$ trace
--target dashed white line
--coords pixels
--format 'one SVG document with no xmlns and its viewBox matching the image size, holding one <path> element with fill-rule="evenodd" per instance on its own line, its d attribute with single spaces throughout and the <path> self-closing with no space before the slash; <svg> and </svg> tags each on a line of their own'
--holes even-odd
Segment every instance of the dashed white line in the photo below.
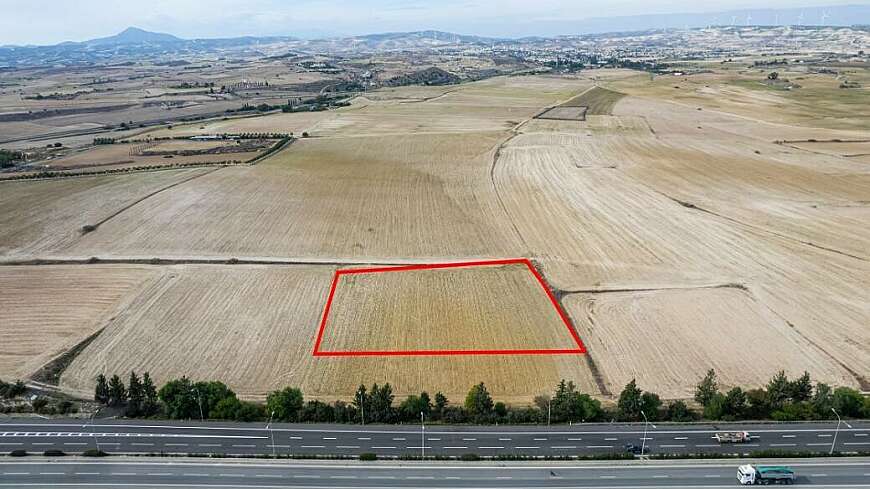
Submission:
<svg viewBox="0 0 870 489">
<path fill-rule="evenodd" d="M 137 474 L 133 472 L 111 472 L 110 475 L 115 476 L 136 476 Z"/>
<path fill-rule="evenodd" d="M 538 446 L 517 446 L 516 449 L 529 449 L 527 450 L 536 449 L 540 449 L 540 447 Z"/>
<path fill-rule="evenodd" d="M 445 446 L 444 449 L 467 449 L 467 446 Z"/>
<path fill-rule="evenodd" d="M 794 438 L 797 436 L 795 435 L 782 435 L 782 438 Z"/>
<path fill-rule="evenodd" d="M 613 445 L 589 445 L 585 448 L 594 449 L 609 448 L 613 448 Z"/>
<path fill-rule="evenodd" d="M 65 473 L 63 472 L 40 472 L 39 475 L 65 475 Z"/>
<path fill-rule="evenodd" d="M 773 444 L 773 443 L 769 445 L 772 447 L 782 447 L 791 446 L 795 446 L 797 445 L 793 443 L 789 444 L 788 443 L 784 444 Z"/>
<path fill-rule="evenodd" d="M 358 449 L 361 447 L 359 446 L 341 445 L 336 446 L 337 449 Z"/>
<path fill-rule="evenodd" d="M 256 446 L 257 445 L 247 444 L 234 444 L 231 446 L 238 448 L 255 448 Z"/>
<path fill-rule="evenodd" d="M 397 449 L 397 447 L 395 446 L 373 446 L 372 449 Z"/>
<path fill-rule="evenodd" d="M 576 446 L 552 446 L 549 448 L 556 450 L 560 450 L 575 449 L 578 447 Z"/>
<path fill-rule="evenodd" d="M 502 446 L 480 446 L 479 449 L 503 449 L 506 447 Z"/>
<path fill-rule="evenodd" d="M 316 449 L 325 448 L 325 446 L 319 445 L 304 445 L 300 447 L 304 449 Z"/>
<path fill-rule="evenodd" d="M 682 444 L 663 444 L 659 446 L 663 448 L 685 448 L 686 445 Z"/>
</svg>

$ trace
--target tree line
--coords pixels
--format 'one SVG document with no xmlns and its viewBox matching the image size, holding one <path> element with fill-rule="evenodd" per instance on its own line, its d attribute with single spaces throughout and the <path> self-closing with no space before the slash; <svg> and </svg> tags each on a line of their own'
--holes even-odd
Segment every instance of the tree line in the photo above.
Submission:
<svg viewBox="0 0 870 489">
<path fill-rule="evenodd" d="M 833 419 L 837 415 L 855 418 L 870 417 L 870 398 L 849 387 L 832 388 L 824 383 L 813 384 L 808 372 L 791 381 L 783 371 L 774 376 L 765 387 L 746 391 L 738 387 L 720 393 L 717 374 L 711 369 L 696 386 L 694 399 L 698 407 L 690 407 L 684 400 L 674 400 L 665 405 L 658 394 L 641 389 L 634 378 L 623 388 L 614 407 L 603 407 L 599 401 L 578 390 L 573 382 L 561 380 L 551 394 L 537 396 L 532 406 L 510 406 L 494 400 L 484 383 L 474 385 L 461 403 L 452 403 L 442 392 L 413 394 L 397 402 L 390 383 L 358 386 L 351 402 L 306 400 L 300 388 L 288 387 L 268 393 L 265 403 L 243 401 L 225 384 L 215 381 L 192 381 L 185 377 L 169 381 L 157 391 L 148 373 L 139 376 L 132 371 L 127 385 L 116 375 L 109 379 L 102 375 L 97 377 L 95 400 L 104 405 L 123 409 L 128 417 L 166 417 L 170 419 L 203 419 L 246 421 L 264 421 L 381 424 L 416 422 L 423 418 L 428 422 L 492 424 L 578 423 L 615 420 L 634 422 L 643 420 L 684 422 L 704 419 L 730 421 L 757 419 L 792 420 L 814 420 Z"/>
</svg>

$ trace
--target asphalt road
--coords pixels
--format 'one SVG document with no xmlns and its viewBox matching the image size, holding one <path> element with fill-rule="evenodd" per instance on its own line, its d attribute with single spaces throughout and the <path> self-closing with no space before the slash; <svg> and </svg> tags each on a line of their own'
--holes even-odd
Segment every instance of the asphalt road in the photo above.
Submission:
<svg viewBox="0 0 870 489">
<path fill-rule="evenodd" d="M 644 436 L 644 424 L 590 424 L 547 427 L 524 427 L 427 426 L 424 434 L 419 425 L 386 426 L 273 424 L 268 430 L 265 424 L 177 422 L 163 422 L 135 420 L 86 422 L 78 420 L 0 420 L 0 453 L 20 449 L 39 453 L 52 448 L 74 453 L 97 447 L 109 453 L 140 454 L 173 453 L 208 453 L 232 455 L 274 454 L 287 455 L 337 455 L 356 456 L 367 451 L 386 457 L 404 455 L 451 456 L 473 453 L 483 456 L 516 454 L 526 456 L 581 456 L 624 451 L 624 444 L 642 445 Z M 652 453 L 742 453 L 770 449 L 828 453 L 834 440 L 837 423 L 797 423 L 791 424 L 699 425 L 649 425 L 645 440 Z M 850 421 L 851 429 L 843 423 L 836 437 L 835 451 L 843 452 L 870 452 L 870 421 Z M 713 438 L 714 432 L 743 430 L 751 432 L 752 441 L 740 444 L 720 444 Z"/>
<path fill-rule="evenodd" d="M 0 461 L 0 487 L 134 487 L 343 488 L 375 487 L 384 488 L 538 488 L 575 488 L 592 487 L 600 489 L 638 487 L 650 489 L 679 487 L 712 489 L 736 486 L 736 461 L 651 462 L 613 463 L 517 463 L 503 464 L 413 463 L 310 463 L 298 461 L 263 462 L 257 461 L 216 461 L 109 459 L 97 461 L 69 460 L 10 460 Z M 797 472 L 797 484 L 828 488 L 870 488 L 870 458 L 857 459 L 795 460 L 771 460 L 764 463 L 790 466 Z"/>
</svg>

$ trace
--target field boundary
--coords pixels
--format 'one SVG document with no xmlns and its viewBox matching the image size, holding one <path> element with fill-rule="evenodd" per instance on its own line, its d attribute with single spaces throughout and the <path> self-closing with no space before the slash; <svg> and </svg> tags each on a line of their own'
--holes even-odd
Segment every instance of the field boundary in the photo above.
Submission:
<svg viewBox="0 0 870 489">
<path fill-rule="evenodd" d="M 528 258 L 490 260 L 377 267 L 350 269 L 339 269 L 335 271 L 322 316 L 314 346 L 313 356 L 336 357 L 384 356 L 452 356 L 475 355 L 543 355 L 586 354 L 586 348 L 566 314 L 543 277 Z M 542 288 L 577 347 L 565 349 L 447 349 L 425 350 L 340 350 L 328 351 L 320 349 L 337 287 L 342 276 L 347 275 L 458 268 L 511 265 L 524 264 Z"/>
</svg>

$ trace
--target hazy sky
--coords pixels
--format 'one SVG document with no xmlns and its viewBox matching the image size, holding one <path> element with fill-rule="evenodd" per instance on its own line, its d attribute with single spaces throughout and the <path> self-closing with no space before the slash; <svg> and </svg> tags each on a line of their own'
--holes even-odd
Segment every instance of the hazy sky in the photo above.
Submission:
<svg viewBox="0 0 870 489">
<path fill-rule="evenodd" d="M 50 44 L 70 40 L 76 41 L 112 35 L 131 25 L 154 31 L 165 32 L 188 38 L 201 37 L 231 37 L 243 35 L 286 35 L 304 37 L 396 31 L 435 29 L 462 33 L 501 36 L 561 34 L 565 32 L 545 32 L 551 24 L 593 17 L 685 12 L 707 12 L 747 8 L 779 8 L 845 4 L 865 4 L 866 0 L 624 0 L 352 0 L 104 0 L 0 0 L 0 44 Z"/>
</svg>

